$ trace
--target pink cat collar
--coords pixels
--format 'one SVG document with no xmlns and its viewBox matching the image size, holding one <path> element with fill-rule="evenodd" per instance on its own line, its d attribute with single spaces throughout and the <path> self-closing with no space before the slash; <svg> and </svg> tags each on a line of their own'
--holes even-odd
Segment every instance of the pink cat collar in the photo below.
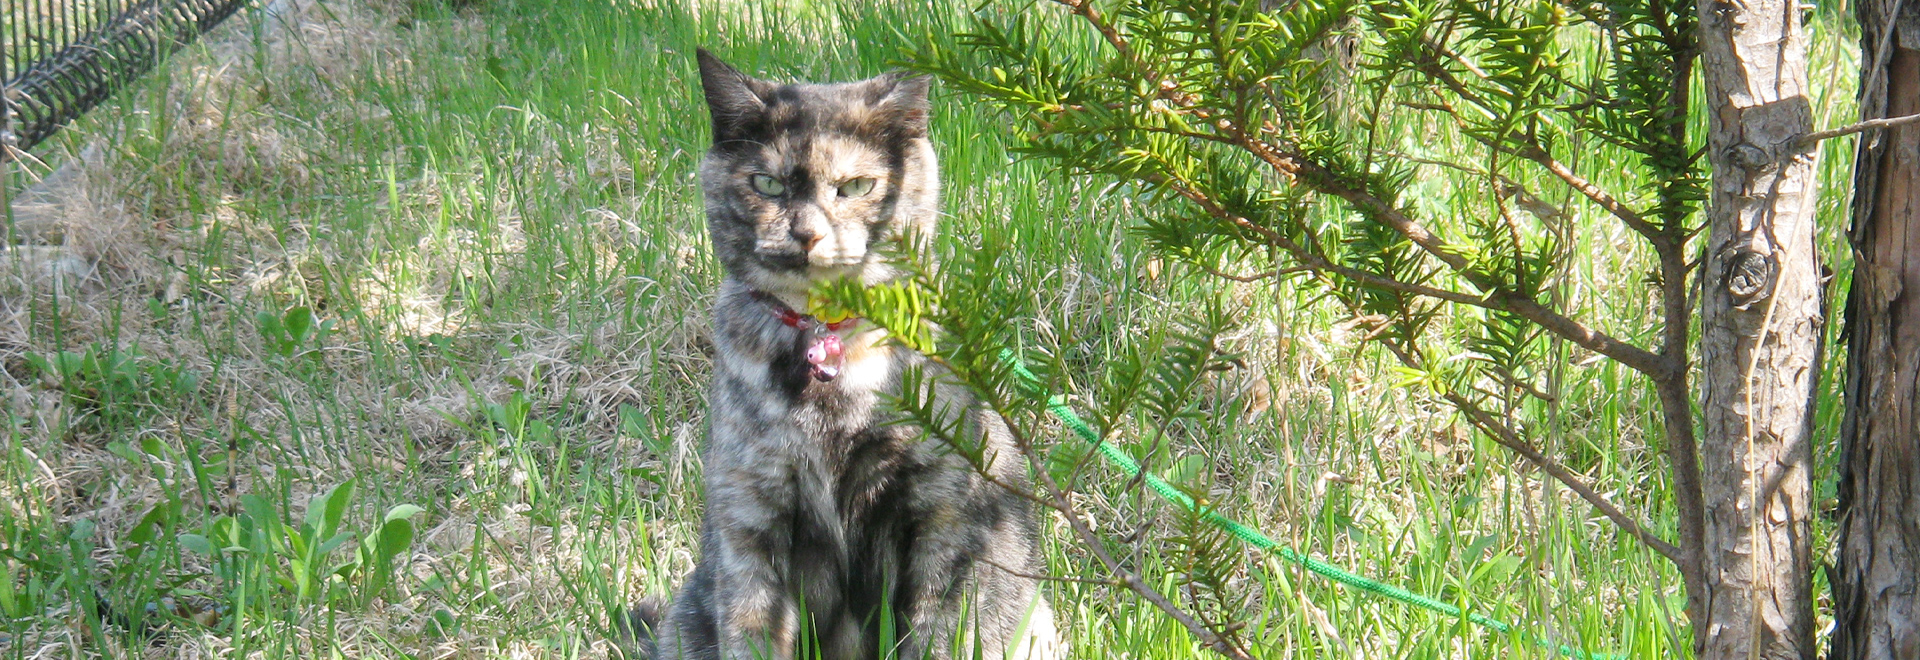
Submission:
<svg viewBox="0 0 1920 660">
<path fill-rule="evenodd" d="M 825 382 L 833 380 L 840 374 L 844 360 L 844 344 L 836 332 L 853 326 L 862 320 L 858 317 L 849 317 L 833 322 L 824 322 L 817 318 L 796 311 L 770 294 L 757 290 L 750 292 L 754 297 L 768 304 L 782 324 L 809 334 L 804 356 L 809 364 L 809 373 L 816 381 Z"/>
</svg>

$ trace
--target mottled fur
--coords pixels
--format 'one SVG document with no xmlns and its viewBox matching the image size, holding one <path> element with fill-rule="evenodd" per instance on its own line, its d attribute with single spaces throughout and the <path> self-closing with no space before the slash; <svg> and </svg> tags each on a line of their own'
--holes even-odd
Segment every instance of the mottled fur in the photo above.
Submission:
<svg viewBox="0 0 1920 660">
<path fill-rule="evenodd" d="M 924 237 L 934 229 L 939 177 L 927 131 L 927 79 L 893 74 L 855 83 L 779 85 L 752 80 L 701 50 L 699 62 L 715 138 L 700 170 L 715 253 L 727 271 L 714 308 L 715 369 L 710 392 L 711 422 L 705 458 L 706 506 L 700 561 L 660 621 L 643 607 L 634 619 L 653 658 L 668 659 L 792 658 L 797 640 L 810 637 L 814 656 L 830 659 L 974 657 L 1048 658 L 1057 651 L 1050 611 L 1038 597 L 1033 575 L 1043 571 L 1028 501 L 986 481 L 949 448 L 881 418 L 880 401 L 909 368 L 924 368 L 922 355 L 883 341 L 884 333 L 864 324 L 842 331 L 848 350 L 842 375 L 825 383 L 809 378 L 802 332 L 781 323 L 769 296 L 802 311 L 812 281 L 855 276 L 870 284 L 895 276 L 875 247 L 895 237 Z M 1025 484 L 1024 466 L 998 419 L 977 409 L 963 393 L 942 388 L 934 394 L 985 445 L 996 480 Z M 895 646 L 881 649 L 882 620 L 891 620 Z"/>
</svg>

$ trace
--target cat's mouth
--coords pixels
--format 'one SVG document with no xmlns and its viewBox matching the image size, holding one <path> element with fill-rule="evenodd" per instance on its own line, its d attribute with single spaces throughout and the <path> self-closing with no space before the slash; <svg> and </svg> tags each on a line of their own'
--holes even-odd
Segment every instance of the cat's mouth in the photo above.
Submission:
<svg viewBox="0 0 1920 660">
<path fill-rule="evenodd" d="M 807 255 L 798 251 L 758 251 L 756 256 L 763 269 L 783 274 L 806 270 L 809 266 Z"/>
<path fill-rule="evenodd" d="M 822 270 L 846 270 L 862 265 L 865 260 L 864 255 L 845 255 L 841 256 L 811 257 L 808 261 L 809 271 Z"/>
<path fill-rule="evenodd" d="M 777 256 L 761 255 L 757 267 L 749 270 L 750 275 L 746 278 L 750 285 L 794 304 L 804 300 L 808 291 L 817 283 L 849 278 L 864 279 L 867 264 L 864 259 L 816 260 L 811 262 L 799 254 Z"/>
<path fill-rule="evenodd" d="M 864 264 L 866 259 L 865 255 L 809 255 L 795 251 L 783 251 L 779 252 L 762 252 L 757 255 L 764 268 L 771 271 L 782 271 L 789 274 L 802 275 L 810 279 L 832 278 L 851 274 Z"/>
<path fill-rule="evenodd" d="M 799 274 L 806 280 L 809 287 L 816 283 L 852 278 L 858 279 L 862 273 L 862 263 L 857 260 L 839 265 L 826 265 L 812 264 Z"/>
</svg>

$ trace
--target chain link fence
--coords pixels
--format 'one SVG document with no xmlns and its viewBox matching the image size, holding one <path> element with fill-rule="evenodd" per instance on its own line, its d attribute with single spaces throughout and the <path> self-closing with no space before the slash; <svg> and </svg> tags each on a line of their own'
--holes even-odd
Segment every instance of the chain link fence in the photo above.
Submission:
<svg viewBox="0 0 1920 660">
<path fill-rule="evenodd" d="M 59 128 L 101 102 L 126 83 L 153 68 L 165 56 L 227 18 L 253 0 L 0 0 L 0 80 L 4 80 L 0 104 L 0 161 L 9 160 L 57 132 Z"/>
</svg>

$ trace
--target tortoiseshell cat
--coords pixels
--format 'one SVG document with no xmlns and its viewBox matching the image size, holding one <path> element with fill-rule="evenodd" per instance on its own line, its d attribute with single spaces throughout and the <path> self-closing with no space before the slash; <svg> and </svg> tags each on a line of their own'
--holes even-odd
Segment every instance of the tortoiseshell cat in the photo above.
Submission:
<svg viewBox="0 0 1920 660">
<path fill-rule="evenodd" d="M 827 658 L 1051 658 L 1059 652 L 1051 613 L 1030 577 L 1043 571 L 1030 503 L 983 478 L 949 448 L 883 418 L 879 401 L 923 356 L 884 340 L 884 332 L 856 318 L 830 323 L 807 315 L 806 291 L 817 280 L 854 276 L 871 285 L 896 276 L 875 248 L 884 240 L 931 235 L 937 215 L 939 180 L 928 128 L 928 78 L 893 74 L 842 84 L 778 84 L 751 79 L 702 50 L 697 56 L 715 139 L 700 168 L 712 244 L 726 271 L 714 310 L 715 359 L 705 460 L 706 508 L 699 562 L 660 621 L 658 608 L 642 606 L 632 617 L 643 651 L 658 659 Z M 995 479 L 1024 486 L 1027 474 L 999 419 L 980 410 L 961 392 L 940 388 L 934 393 L 984 443 Z"/>
</svg>

